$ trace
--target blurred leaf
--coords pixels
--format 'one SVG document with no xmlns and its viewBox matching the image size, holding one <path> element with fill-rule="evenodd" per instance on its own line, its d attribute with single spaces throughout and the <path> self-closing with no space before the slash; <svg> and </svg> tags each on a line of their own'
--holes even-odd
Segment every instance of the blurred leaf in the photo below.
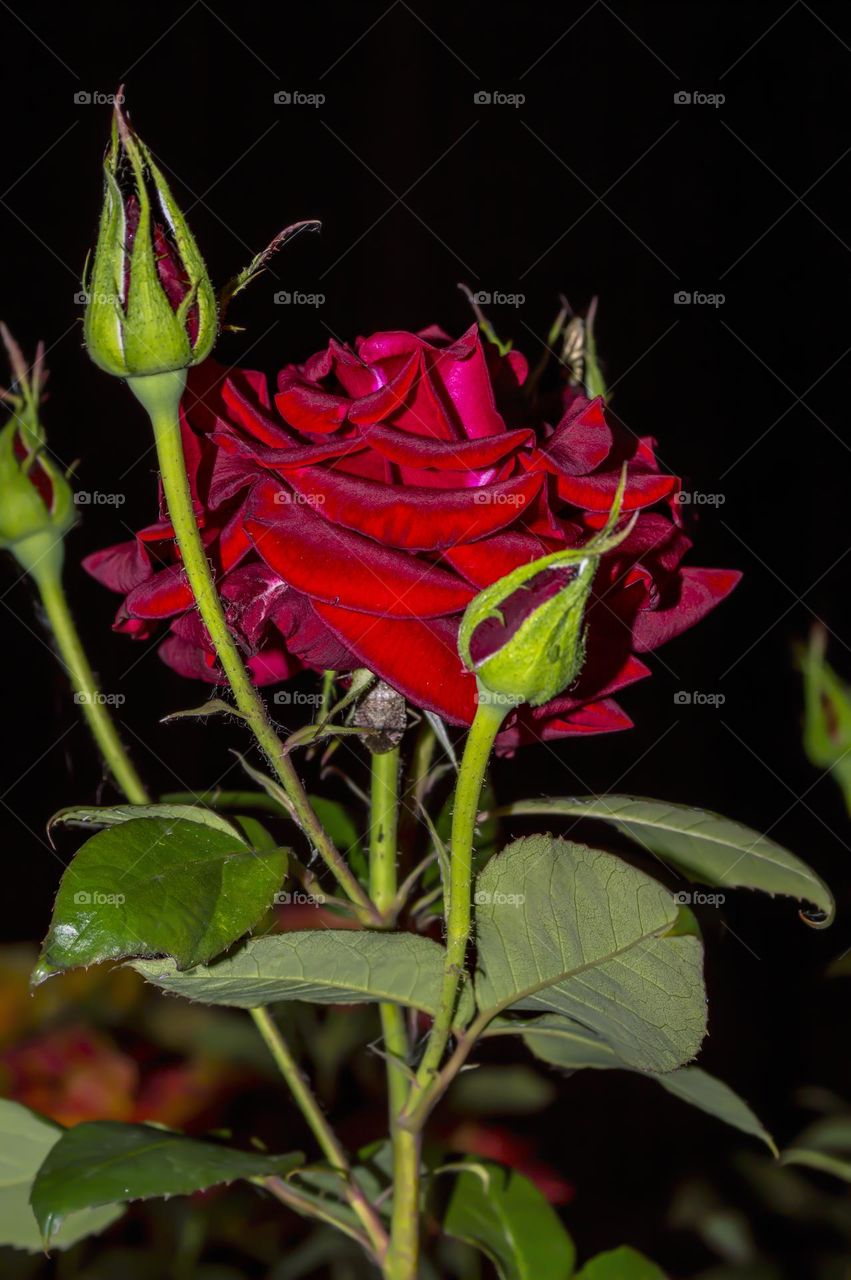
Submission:
<svg viewBox="0 0 851 1280">
<path fill-rule="evenodd" d="M 446 724 L 439 715 L 425 708 L 424 714 L 439 743 L 455 771 L 459 770 L 459 764 L 453 743 L 450 738 Z"/>
<path fill-rule="evenodd" d="M 180 819 L 212 827 L 230 835 L 238 833 L 232 822 L 200 804 L 184 803 L 161 803 L 145 805 L 117 805 L 105 807 L 83 806 L 73 806 L 62 809 L 52 816 L 48 824 L 48 835 L 57 824 L 90 829 L 108 828 L 140 818 Z"/>
<path fill-rule="evenodd" d="M 824 916 L 823 926 L 831 922 L 835 912 L 834 898 L 825 883 L 800 859 L 775 842 L 748 827 L 714 813 L 677 804 L 622 795 L 609 795 L 517 802 L 503 811 L 515 816 L 537 815 L 593 818 L 609 822 L 648 851 L 686 871 L 690 877 L 704 883 L 730 888 L 743 887 L 789 896 L 815 905 Z"/>
<path fill-rule="evenodd" d="M 783 1151 L 780 1158 L 782 1163 L 799 1165 L 835 1176 L 847 1182 L 851 1182 L 851 1116 L 827 1116 L 809 1126 L 798 1137 L 792 1147 Z"/>
<path fill-rule="evenodd" d="M 270 904 L 286 873 L 286 851 L 256 851 L 248 848 L 242 837 L 194 822 L 139 817 L 98 833 L 83 845 L 62 877 L 40 963 L 32 977 L 38 983 L 57 970 L 130 956 L 172 955 L 182 969 L 214 957 L 255 925 Z"/>
<path fill-rule="evenodd" d="M 453 1083 L 447 1101 L 456 1112 L 468 1115 L 518 1115 L 533 1114 L 546 1108 L 556 1097 L 557 1091 L 551 1081 L 529 1067 L 520 1064 L 504 1066 L 480 1066 L 463 1072 Z"/>
<path fill-rule="evenodd" d="M 623 1246 L 600 1254 L 586 1263 L 576 1276 L 576 1280 L 667 1280 L 665 1273 L 647 1258 L 629 1246 Z"/>
<path fill-rule="evenodd" d="M 393 1002 L 434 1014 L 442 985 L 444 948 L 428 939 L 405 932 L 337 930 L 313 930 L 275 935 L 246 942 L 236 953 L 211 965 L 180 972 L 173 960 L 137 961 L 132 967 L 161 989 L 199 1002 L 249 1008 L 293 999 L 322 1004 Z M 458 1023 L 469 1021 L 473 999 L 467 991 L 458 1011 Z"/>
<path fill-rule="evenodd" d="M 40 1166 L 64 1132 L 60 1127 L 17 1103 L 6 1099 L 0 1099 L 0 1244 L 32 1252 L 41 1252 L 42 1240 L 29 1200 L 31 1187 Z M 73 1214 L 63 1225 L 54 1239 L 54 1248 L 65 1249 L 89 1235 L 98 1233 L 122 1216 L 123 1210 L 111 1206 Z"/>
<path fill-rule="evenodd" d="M 522 1023 L 524 1044 L 541 1060 L 567 1070 L 576 1070 L 586 1068 L 635 1070 L 620 1059 L 614 1049 L 599 1037 L 568 1018 L 548 1016 Z M 779 1153 L 773 1139 L 750 1108 L 728 1085 L 696 1066 L 684 1066 L 669 1072 L 638 1071 L 642 1075 L 656 1082 L 673 1095 L 731 1126 L 764 1142 L 776 1157 Z M 513 1027 L 503 1024 L 504 1029 L 517 1029 Z"/>
<path fill-rule="evenodd" d="M 805 717 L 804 722 L 804 749 L 810 762 L 817 768 L 831 770 L 844 796 L 847 806 L 851 811 L 851 688 L 844 683 L 826 661 L 826 631 L 819 625 L 813 627 L 807 649 L 799 652 L 798 659 L 804 682 Z"/>
<path fill-rule="evenodd" d="M 481 1010 L 492 1017 L 510 1008 L 565 1014 L 593 1029 L 628 1065 L 644 1070 L 669 1071 L 696 1056 L 705 1032 L 706 1003 L 701 971 L 702 946 L 696 937 L 661 937 L 677 920 L 677 907 L 671 894 L 661 884 L 614 856 L 548 836 L 534 836 L 516 841 L 494 857 L 476 879 L 475 895 L 479 969 L 476 976 L 476 999 Z"/>
<path fill-rule="evenodd" d="M 287 1175 L 303 1161 L 301 1153 L 273 1156 L 239 1151 L 192 1139 L 149 1125 L 127 1125 L 115 1122 L 91 1122 L 66 1130 L 50 1151 L 35 1179 L 30 1204 L 47 1243 L 68 1214 L 86 1208 L 123 1203 L 132 1200 L 191 1193 L 238 1179 Z"/>
<path fill-rule="evenodd" d="M 476 1162 L 469 1172 L 465 1170 L 456 1178 L 443 1223 L 445 1232 L 475 1246 L 493 1261 L 502 1280 L 567 1280 L 573 1273 L 576 1249 L 553 1209 L 531 1181 L 519 1173 L 488 1162 Z"/>
</svg>

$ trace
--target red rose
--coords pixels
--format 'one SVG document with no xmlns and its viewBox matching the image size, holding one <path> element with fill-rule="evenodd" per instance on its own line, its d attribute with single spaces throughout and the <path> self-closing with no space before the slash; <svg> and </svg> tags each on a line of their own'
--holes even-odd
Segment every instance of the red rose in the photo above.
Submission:
<svg viewBox="0 0 851 1280">
<path fill-rule="evenodd" d="M 680 482 L 658 470 L 651 439 L 637 439 L 613 421 L 602 402 L 568 390 L 559 405 L 560 420 L 549 424 L 523 394 L 527 363 L 517 351 L 501 357 L 472 327 L 454 343 L 438 330 L 378 333 L 347 348 L 337 344 L 280 374 L 273 406 L 263 375 L 205 365 L 191 374 L 183 409 L 184 440 L 196 508 L 232 626 L 258 684 L 281 680 L 301 668 L 349 670 L 367 665 L 415 704 L 435 711 L 454 724 L 472 720 L 476 681 L 463 668 L 455 645 L 460 614 L 477 591 L 522 564 L 564 547 L 581 545 L 606 519 L 624 461 L 629 465 L 624 511 L 642 511 L 629 538 L 602 560 L 589 610 L 588 659 L 575 686 L 546 706 L 511 716 L 499 740 L 503 750 L 529 740 L 627 728 L 631 722 L 610 695 L 649 673 L 637 656 L 690 627 L 730 592 L 740 576 L 734 571 L 681 567 L 691 542 L 670 516 L 670 501 Z M 90 556 L 85 566 L 102 582 L 125 595 L 115 627 L 140 637 L 162 618 L 175 618 L 160 653 L 177 671 L 214 681 L 221 678 L 179 563 L 167 518 L 127 543 Z"/>
</svg>

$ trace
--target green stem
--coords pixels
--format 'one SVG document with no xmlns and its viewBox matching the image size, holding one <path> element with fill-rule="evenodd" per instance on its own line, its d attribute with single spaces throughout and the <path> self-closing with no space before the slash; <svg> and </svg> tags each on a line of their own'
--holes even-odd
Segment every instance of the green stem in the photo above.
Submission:
<svg viewBox="0 0 851 1280">
<path fill-rule="evenodd" d="M 287 1045 L 266 1008 L 258 1007 L 249 1011 L 272 1056 L 327 1160 L 344 1181 L 347 1199 L 363 1226 L 378 1256 L 383 1256 L 387 1243 L 386 1233 L 375 1210 L 352 1176 L 352 1171 L 344 1150 L 321 1110 Z"/>
<path fill-rule="evenodd" d="M 471 930 L 471 897 L 475 827 L 482 787 L 493 743 L 511 704 L 480 698 L 475 717 L 466 741 L 455 792 L 450 843 L 450 881 L 445 909 L 446 928 L 444 974 L 440 1000 L 429 1037 L 403 1117 L 405 1125 L 415 1131 L 420 1128 L 428 1111 L 428 1089 L 433 1083 L 451 1034 L 461 981 L 465 974 L 465 958 Z"/>
<path fill-rule="evenodd" d="M 378 912 L 333 844 L 315 814 L 293 764 L 288 757 L 245 666 L 229 630 L 194 513 L 185 464 L 179 420 L 179 403 L 185 384 L 185 370 L 128 379 L 128 385 L 146 409 L 152 422 L 166 503 L 187 576 L 202 619 L 232 689 L 236 702 L 289 798 L 300 827 L 321 856 L 366 923 L 379 924 Z"/>
<path fill-rule="evenodd" d="M 379 1007 L 387 1072 L 389 1119 L 393 1157 L 393 1198 L 390 1247 L 385 1260 L 384 1276 L 391 1280 L 399 1280 L 416 1275 L 419 1203 L 419 1137 L 401 1128 L 398 1121 L 407 1099 L 409 1075 L 407 1064 L 409 1049 L 404 1013 L 398 1005 L 383 1002 Z M 390 751 L 372 755 L 370 825 L 370 892 L 373 900 L 389 923 L 395 908 L 398 885 L 397 864 L 397 844 L 399 813 L 399 779 L 400 753 L 397 747 Z"/>
<path fill-rule="evenodd" d="M 37 567 L 31 570 L 61 659 L 66 668 L 75 695 L 108 769 L 130 803 L 147 804 L 150 798 L 121 741 L 85 653 L 65 596 L 60 577 L 49 569 L 41 573 Z"/>
</svg>

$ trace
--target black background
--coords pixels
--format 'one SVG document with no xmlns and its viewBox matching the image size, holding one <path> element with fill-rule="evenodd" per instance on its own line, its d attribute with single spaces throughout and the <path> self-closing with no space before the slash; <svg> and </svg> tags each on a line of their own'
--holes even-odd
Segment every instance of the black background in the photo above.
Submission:
<svg viewBox="0 0 851 1280">
<path fill-rule="evenodd" d="M 161 790 L 236 778 L 227 731 L 156 722 L 167 710 L 196 703 L 203 694 L 108 628 L 117 600 L 81 573 L 79 557 L 154 518 L 155 478 L 145 419 L 125 388 L 92 367 L 81 348 L 80 272 L 96 226 L 109 107 L 74 97 L 111 93 L 124 80 L 131 119 L 167 169 L 217 282 L 225 280 L 288 222 L 317 216 L 323 232 L 297 239 L 233 309 L 244 331 L 221 339 L 218 358 L 272 371 L 341 337 L 437 322 L 457 334 L 471 319 L 457 285 L 525 295 L 525 304 L 491 311 L 497 329 L 535 359 L 563 290 L 577 308 L 600 295 L 599 341 L 620 416 L 637 432 L 656 435 L 663 464 L 724 504 L 700 508 L 691 562 L 743 568 L 746 577 L 730 602 L 651 661 L 655 676 L 621 699 L 637 724 L 628 734 L 531 750 L 497 773 L 514 794 L 622 789 L 714 807 L 766 831 L 804 856 L 835 886 L 845 911 L 826 935 L 804 928 L 790 903 L 741 895 L 708 917 L 711 1033 L 703 1060 L 743 1092 L 784 1140 L 801 1120 L 792 1096 L 798 1084 L 845 1085 L 841 1035 L 848 988 L 822 982 L 824 964 L 848 945 L 849 831 L 838 791 L 805 762 L 800 743 L 800 690 L 791 650 L 817 615 L 832 629 L 832 660 L 849 674 L 849 367 L 851 8 L 845 4 L 577 3 L 225 5 L 90 5 L 0 10 L 4 38 L 0 312 L 27 350 L 45 338 L 53 393 L 46 415 L 52 449 L 67 463 L 79 457 L 79 486 L 126 497 L 122 507 L 90 506 L 69 542 L 68 588 L 105 689 L 127 698 L 119 714 L 148 780 Z M 0 800 L 6 935 L 15 940 L 43 933 L 62 864 L 43 841 L 44 819 L 61 804 L 94 796 L 100 775 L 33 614 L 29 589 L 5 562 L 0 579 L 4 647 Z M 738 1139 L 650 1091 L 577 1080 L 542 1136 L 542 1151 L 581 1187 L 570 1225 L 586 1248 L 624 1238 L 657 1249 L 670 1185 L 689 1169 L 722 1162 Z M 280 289 L 326 295 L 320 308 L 275 305 Z M 725 695 L 724 706 L 676 704 L 676 690 Z M 724 295 L 723 305 L 674 305 L 677 290 Z M 326 95 L 322 106 L 275 104 L 279 91 Z M 521 107 L 473 102 L 479 91 L 526 95 Z M 725 95 L 723 105 L 674 102 L 681 91 Z"/>
</svg>

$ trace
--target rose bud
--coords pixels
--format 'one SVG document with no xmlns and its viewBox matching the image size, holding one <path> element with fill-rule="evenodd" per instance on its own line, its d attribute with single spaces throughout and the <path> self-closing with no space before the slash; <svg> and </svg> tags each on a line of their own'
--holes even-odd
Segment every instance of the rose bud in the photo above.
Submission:
<svg viewBox="0 0 851 1280">
<path fill-rule="evenodd" d="M 805 716 L 804 721 L 804 748 L 809 761 L 819 769 L 831 771 L 842 791 L 848 807 L 851 812 L 851 688 L 842 681 L 826 660 L 826 632 L 822 626 L 817 625 L 812 628 L 808 647 L 797 654 L 804 681 Z"/>
<path fill-rule="evenodd" d="M 62 566 L 64 536 L 75 523 L 75 510 L 72 491 L 66 478 L 45 452 L 45 435 L 38 417 L 38 403 L 44 381 L 43 348 L 40 344 L 32 372 L 28 371 L 19 348 L 3 325 L 0 331 L 10 357 L 17 386 L 17 391 L 0 392 L 0 398 L 12 407 L 12 417 L 0 431 L 0 549 L 11 551 L 26 572 L 41 574 L 51 571 L 58 573 Z"/>
<path fill-rule="evenodd" d="M 184 369 L 202 362 L 213 348 L 218 326 L 215 293 L 194 238 L 162 174 L 144 143 L 131 129 L 116 102 L 111 139 L 105 158 L 105 195 L 94 259 L 83 285 L 87 296 L 84 326 L 85 341 L 92 359 L 105 371 L 123 377 L 141 376 Z"/>
<path fill-rule="evenodd" d="M 626 476 L 624 470 L 606 525 L 583 546 L 553 553 L 518 568 L 484 590 L 469 603 L 460 624 L 458 646 L 463 662 L 477 677 L 480 699 L 499 704 L 541 706 L 565 690 L 580 673 L 585 655 L 584 614 L 600 557 L 625 539 L 633 527 L 634 519 L 619 534 L 612 533 L 620 512 Z"/>
</svg>

